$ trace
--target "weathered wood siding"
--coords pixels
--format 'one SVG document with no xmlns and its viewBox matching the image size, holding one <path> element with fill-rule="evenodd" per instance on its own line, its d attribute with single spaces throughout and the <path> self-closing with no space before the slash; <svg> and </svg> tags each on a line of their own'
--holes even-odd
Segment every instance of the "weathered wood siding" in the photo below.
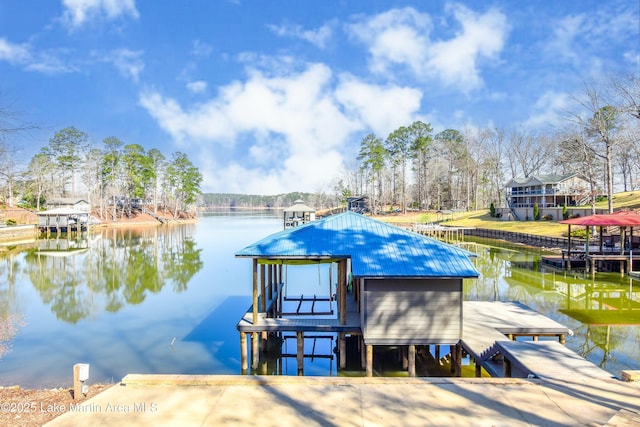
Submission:
<svg viewBox="0 0 640 427">
<path fill-rule="evenodd" d="M 393 345 L 456 344 L 460 340 L 462 331 L 462 279 L 369 279 L 363 281 L 361 321 L 365 343 L 369 345 Z"/>
</svg>

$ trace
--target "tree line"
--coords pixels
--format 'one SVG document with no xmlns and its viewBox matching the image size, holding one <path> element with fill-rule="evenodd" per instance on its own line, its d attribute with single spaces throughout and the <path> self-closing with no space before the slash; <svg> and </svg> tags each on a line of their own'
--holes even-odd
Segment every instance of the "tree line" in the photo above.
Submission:
<svg viewBox="0 0 640 427">
<path fill-rule="evenodd" d="M 324 194 L 301 192 L 293 192 L 289 193 L 272 195 L 259 195 L 228 193 L 206 193 L 202 194 L 200 206 L 208 209 L 217 208 L 285 208 L 294 205 L 297 200 L 302 200 L 304 203 L 317 209 L 335 206 L 335 202 L 331 196 Z"/>
<path fill-rule="evenodd" d="M 467 126 L 462 129 L 447 129 L 435 134 L 430 124 L 419 121 L 398 128 L 384 138 L 372 133 L 361 139 L 359 153 L 348 173 L 337 182 L 334 190 L 344 198 L 351 195 L 368 195 L 371 210 L 378 211 L 389 209 L 452 209 L 473 210 L 490 206 L 506 206 L 504 185 L 509 179 L 540 174 L 581 174 L 591 183 L 591 199 L 593 207 L 597 194 L 608 196 L 610 212 L 615 176 L 620 189 L 627 191 L 640 188 L 640 81 L 637 75 L 622 77 L 611 77 L 607 83 L 601 86 L 585 83 L 583 93 L 575 99 L 574 110 L 565 112 L 562 125 L 544 133 L 534 133 L 523 129 L 483 128 Z"/>
<path fill-rule="evenodd" d="M 114 136 L 103 139 L 101 147 L 90 145 L 88 134 L 72 126 L 57 131 L 49 140 L 49 144 L 34 155 L 23 171 L 16 167 L 16 151 L 2 140 L 0 147 L 0 172 L 3 201 L 9 206 L 18 195 L 23 206 L 41 210 L 47 201 L 55 198 L 76 197 L 87 198 L 94 214 L 103 219 L 113 220 L 131 215 L 137 210 L 158 215 L 160 210 L 164 210 L 177 217 L 186 214 L 193 208 L 200 194 L 201 174 L 184 153 L 175 152 L 168 158 L 159 150 L 154 148 L 147 151 L 138 144 L 126 144 Z"/>
</svg>

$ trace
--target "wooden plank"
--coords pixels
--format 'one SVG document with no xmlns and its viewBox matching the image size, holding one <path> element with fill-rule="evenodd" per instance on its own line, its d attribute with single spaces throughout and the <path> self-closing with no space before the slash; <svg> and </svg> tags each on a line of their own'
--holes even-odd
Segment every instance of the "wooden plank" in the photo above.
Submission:
<svg viewBox="0 0 640 427">
<path fill-rule="evenodd" d="M 582 378 L 611 379 L 612 375 L 555 341 L 539 341 L 535 342 L 529 341 L 504 341 L 497 344 L 505 360 L 509 362 L 512 372 L 516 370 L 522 373 L 523 378 L 530 375 L 543 379 L 550 379 L 565 380 L 577 377 Z"/>
</svg>

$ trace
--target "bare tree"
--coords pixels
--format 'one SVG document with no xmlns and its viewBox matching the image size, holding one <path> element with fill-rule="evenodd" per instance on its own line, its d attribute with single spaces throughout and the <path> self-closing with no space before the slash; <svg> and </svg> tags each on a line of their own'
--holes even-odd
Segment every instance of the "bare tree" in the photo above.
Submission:
<svg viewBox="0 0 640 427">
<path fill-rule="evenodd" d="M 600 158 L 604 161 L 605 169 L 605 177 L 604 181 L 608 200 L 608 212 L 613 213 L 613 148 L 616 142 L 616 132 L 619 126 L 619 115 L 617 110 L 614 106 L 610 105 L 605 102 L 606 94 L 594 86 L 585 83 L 585 97 L 577 102 L 586 112 L 586 117 L 579 113 L 574 114 L 574 120 L 585 129 L 586 134 L 586 138 L 592 153 Z"/>
<path fill-rule="evenodd" d="M 511 133 L 509 140 L 509 147 L 507 153 L 512 176 L 515 177 L 522 176 L 526 178 L 545 170 L 549 165 L 552 158 L 553 149 L 553 145 L 548 138 L 532 135 L 526 132 L 520 130 L 516 130 Z"/>
<path fill-rule="evenodd" d="M 18 113 L 6 106 L 0 105 L 0 176 L 4 182 L 4 197 L 8 205 L 12 207 L 14 195 L 14 189 L 19 172 L 16 167 L 16 159 L 18 151 L 17 147 L 11 142 L 10 137 L 15 134 L 39 128 L 38 125 L 26 122 L 21 120 Z"/>
<path fill-rule="evenodd" d="M 569 127 L 561 137 L 560 148 L 558 155 L 557 161 L 563 163 L 566 170 L 585 176 L 590 184 L 590 201 L 592 209 L 592 213 L 595 213 L 595 204 L 598 191 L 596 184 L 598 180 L 597 178 L 602 172 L 602 163 L 594 153 L 592 148 L 589 143 L 583 128 L 574 126 L 575 127 Z"/>
<path fill-rule="evenodd" d="M 631 74 L 621 77 L 613 77 L 611 80 L 611 86 L 614 90 L 614 94 L 619 98 L 619 110 L 624 113 L 628 114 L 636 119 L 640 120 L 640 78 L 638 75 Z"/>
</svg>

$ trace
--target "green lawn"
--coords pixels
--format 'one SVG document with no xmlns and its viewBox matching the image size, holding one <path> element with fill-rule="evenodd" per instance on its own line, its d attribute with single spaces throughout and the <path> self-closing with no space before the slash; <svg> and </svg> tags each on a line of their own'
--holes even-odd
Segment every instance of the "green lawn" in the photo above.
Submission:
<svg viewBox="0 0 640 427">
<path fill-rule="evenodd" d="M 492 229 L 555 237 L 565 237 L 569 227 L 556 221 L 533 220 L 525 221 L 506 221 L 490 217 L 487 210 L 479 210 L 481 211 L 455 213 L 453 219 L 440 222 L 444 225 Z M 379 218 L 385 221 L 400 223 L 426 223 L 442 220 L 434 213 L 410 213 L 406 215 L 387 215 Z M 613 202 L 614 210 L 625 209 L 640 210 L 640 191 L 630 192 L 618 193 L 613 196 Z M 596 203 L 597 209 L 607 209 L 607 200 Z"/>
</svg>

